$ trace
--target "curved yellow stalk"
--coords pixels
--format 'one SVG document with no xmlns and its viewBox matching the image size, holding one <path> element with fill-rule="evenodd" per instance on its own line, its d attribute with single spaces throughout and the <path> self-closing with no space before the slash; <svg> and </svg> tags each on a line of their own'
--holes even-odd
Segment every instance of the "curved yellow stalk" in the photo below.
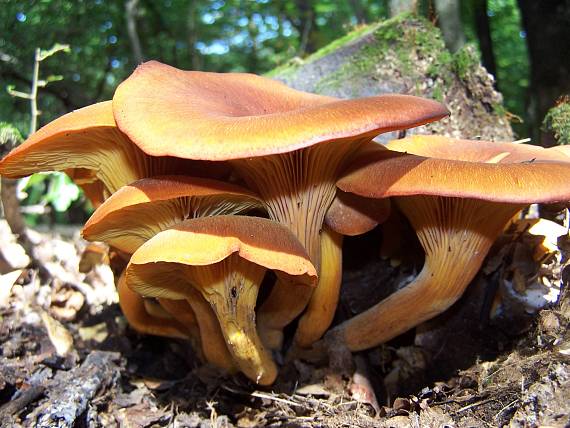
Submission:
<svg viewBox="0 0 570 428">
<path fill-rule="evenodd" d="M 318 286 L 314 291 L 306 311 L 300 319 L 294 340 L 296 345 L 300 347 L 308 347 L 322 337 L 332 323 L 338 303 L 342 278 L 342 246 L 343 236 L 326 226 L 321 235 L 321 255 L 322 263 Z"/>
<path fill-rule="evenodd" d="M 522 207 L 518 204 L 510 204 L 468 199 L 431 196 L 411 196 L 395 198 L 396 202 L 411 222 L 426 253 L 424 268 L 413 282 L 367 310 L 333 329 L 330 335 L 339 335 L 351 351 L 360 351 L 383 343 L 443 312 L 458 300 L 479 269 L 490 247 L 514 213 Z"/>
</svg>

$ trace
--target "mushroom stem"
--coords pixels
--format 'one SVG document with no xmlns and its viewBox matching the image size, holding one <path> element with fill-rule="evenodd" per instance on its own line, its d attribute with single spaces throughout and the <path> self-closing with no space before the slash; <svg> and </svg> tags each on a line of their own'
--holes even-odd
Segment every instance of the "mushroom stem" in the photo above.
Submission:
<svg viewBox="0 0 570 428">
<path fill-rule="evenodd" d="M 218 319 L 229 350 L 240 370 L 249 378 L 258 384 L 267 385 L 273 383 L 277 375 L 277 368 L 269 352 L 262 344 L 256 331 L 255 314 L 255 307 L 259 286 L 265 273 L 265 268 L 241 258 L 238 254 L 233 254 L 222 261 L 213 265 L 205 266 L 190 266 L 186 267 L 189 278 L 200 290 L 213 309 Z"/>
<path fill-rule="evenodd" d="M 119 297 L 119 304 L 124 315 L 130 325 L 137 331 L 141 333 L 176 338 L 188 339 L 189 335 L 186 331 L 185 327 L 177 321 L 163 318 L 152 317 L 146 310 L 144 300 L 142 296 L 128 288 L 126 283 L 125 276 L 122 274 L 117 282 L 117 289 Z"/>
<path fill-rule="evenodd" d="M 321 236 L 321 257 L 322 263 L 318 286 L 314 291 L 306 311 L 300 319 L 295 336 L 295 344 L 300 347 L 309 347 L 311 344 L 320 339 L 332 323 L 338 302 L 342 277 L 342 246 L 343 236 L 328 227 L 325 227 Z"/>
<path fill-rule="evenodd" d="M 250 187 L 261 196 L 266 206 L 270 218 L 288 227 L 303 245 L 316 268 L 320 273 L 321 257 L 321 234 L 325 215 L 336 194 L 335 182 L 347 163 L 360 146 L 370 140 L 365 138 L 360 140 L 338 141 L 316 145 L 305 149 L 269 156 L 235 160 L 231 162 Z M 267 299 L 258 310 L 259 323 L 266 345 L 273 349 L 280 347 L 283 328 L 294 320 L 306 307 L 312 295 L 312 289 L 306 287 L 292 294 L 288 285 L 277 281 Z"/>
<path fill-rule="evenodd" d="M 295 317 L 301 313 L 309 301 L 314 290 L 313 287 L 306 285 L 298 285 L 294 293 L 291 291 L 291 287 L 279 280 L 275 284 L 270 294 L 260 307 L 257 314 L 258 320 L 258 331 L 264 345 L 270 349 L 275 350 L 281 349 L 283 342 L 283 328 L 295 319 Z"/>
<path fill-rule="evenodd" d="M 398 205 L 411 222 L 426 253 L 424 266 L 417 278 L 413 282 L 367 310 L 336 327 L 330 334 L 339 335 L 351 351 L 359 351 L 376 346 L 389 340 L 446 310 L 458 300 L 479 269 L 490 247 L 514 213 L 522 208 L 520 204 L 510 204 L 469 199 L 431 196 L 410 196 L 394 198 Z"/>
<path fill-rule="evenodd" d="M 187 287 L 185 291 L 188 297 L 186 301 L 162 298 L 159 299 L 160 304 L 178 320 L 188 326 L 194 316 L 199 329 L 199 346 L 204 358 L 207 362 L 230 373 L 234 373 L 236 370 L 232 356 L 229 352 L 217 318 L 210 305 L 204 298 L 201 293 L 191 287 Z"/>
</svg>

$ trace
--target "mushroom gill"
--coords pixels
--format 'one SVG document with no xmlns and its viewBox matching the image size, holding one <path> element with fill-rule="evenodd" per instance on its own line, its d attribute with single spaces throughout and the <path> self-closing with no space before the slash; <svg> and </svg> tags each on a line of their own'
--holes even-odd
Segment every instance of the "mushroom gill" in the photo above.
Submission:
<svg viewBox="0 0 570 428">
<path fill-rule="evenodd" d="M 128 254 L 132 254 L 145 242 L 161 231 L 175 224 L 191 218 L 228 214 L 236 214 L 262 208 L 261 202 L 255 194 L 239 186 L 215 180 L 177 175 L 179 176 L 157 176 L 139 180 L 123 187 L 106 200 L 92 215 L 82 230 L 83 237 L 90 241 L 101 241 Z"/>
<path fill-rule="evenodd" d="M 0 175 L 12 178 L 19 178 L 41 171 L 65 171 L 85 192 L 95 206 L 99 204 L 122 186 L 144 177 L 161 174 L 183 172 L 201 176 L 213 176 L 225 174 L 223 166 L 209 163 L 207 166 L 202 163 L 168 157 L 152 157 L 145 154 L 124 134 L 117 127 L 113 116 L 111 102 L 107 101 L 88 106 L 67 114 L 51 122 L 32 135 L 22 144 L 13 150 L 0 161 Z"/>
</svg>

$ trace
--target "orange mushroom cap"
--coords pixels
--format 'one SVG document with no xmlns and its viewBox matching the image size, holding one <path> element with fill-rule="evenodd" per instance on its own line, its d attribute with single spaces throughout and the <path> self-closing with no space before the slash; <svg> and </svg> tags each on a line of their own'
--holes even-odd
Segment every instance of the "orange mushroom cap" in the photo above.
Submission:
<svg viewBox="0 0 570 428">
<path fill-rule="evenodd" d="M 138 247 L 158 233 L 174 224 L 189 218 L 223 214 L 233 214 L 262 207 L 261 202 L 256 195 L 240 186 L 210 179 L 182 176 L 157 176 L 155 177 L 142 179 L 121 188 L 102 204 L 93 214 L 84 227 L 82 233 L 85 239 L 102 241 L 129 254 L 134 253 Z"/>
<path fill-rule="evenodd" d="M 289 152 L 327 141 L 373 137 L 383 132 L 417 126 L 447 116 L 448 112 L 440 103 L 417 97 L 402 95 L 384 95 L 354 100 L 341 100 L 294 90 L 279 82 L 251 74 L 234 73 L 224 74 L 180 70 L 155 61 L 150 61 L 139 66 L 132 75 L 118 87 L 113 100 L 113 110 L 118 126 L 146 153 L 157 156 L 167 155 L 190 159 L 219 160 L 237 159 Z"/>
<path fill-rule="evenodd" d="M 564 161 L 565 157 L 560 154 L 564 150 L 557 147 L 547 149 L 543 147 L 533 145 L 508 142 L 494 142 L 490 141 L 458 139 L 437 135 L 415 135 L 410 137 L 390 141 L 387 146 L 391 150 L 435 158 L 476 162 L 510 163 L 539 160 Z"/>
<path fill-rule="evenodd" d="M 325 216 L 325 223 L 336 232 L 346 236 L 354 236 L 366 233 L 371 230 L 379 224 L 387 220 L 390 213 L 390 203 L 389 199 L 374 199 L 362 197 L 354 194 L 337 190 L 336 196 Z"/>
<path fill-rule="evenodd" d="M 145 154 L 124 134 L 117 127 L 113 116 L 111 102 L 107 101 L 88 106 L 67 114 L 51 122 L 32 135 L 22 144 L 12 151 L 0 161 L 0 174 L 12 178 L 18 178 L 42 171 L 65 171 L 81 186 L 85 188 L 91 200 L 97 205 L 122 186 L 141 178 L 158 174 L 182 172 L 200 176 L 221 176 L 227 174 L 227 167 L 219 163 L 202 163 L 167 157 L 153 158 Z"/>
<path fill-rule="evenodd" d="M 479 199 L 500 202 L 521 203 L 566 201 L 570 196 L 570 188 L 567 184 L 567 178 L 570 171 L 570 163 L 565 162 L 534 160 L 522 163 L 485 163 L 485 159 L 493 159 L 486 154 L 483 162 L 478 162 L 424 157 L 390 150 L 378 150 L 352 163 L 346 174 L 337 182 L 337 186 L 344 191 L 371 198 L 380 198 L 392 196 L 421 195 L 433 195 Z"/>
<path fill-rule="evenodd" d="M 561 155 L 529 146 L 486 142 L 480 146 L 478 141 L 455 140 L 444 137 L 415 137 L 411 139 L 391 142 L 389 148 L 429 155 L 437 155 L 443 158 L 430 158 L 382 149 L 369 151 L 351 166 L 351 170 L 337 183 L 340 188 L 367 197 L 394 197 L 394 202 L 410 220 L 426 253 L 424 268 L 413 282 L 367 310 L 336 327 L 330 334 L 342 337 L 349 349 L 356 351 L 377 345 L 444 311 L 459 298 L 480 267 L 491 245 L 514 213 L 529 203 L 568 200 L 570 193 L 566 178 L 570 172 L 570 163 L 550 159 L 560 159 Z"/>
</svg>

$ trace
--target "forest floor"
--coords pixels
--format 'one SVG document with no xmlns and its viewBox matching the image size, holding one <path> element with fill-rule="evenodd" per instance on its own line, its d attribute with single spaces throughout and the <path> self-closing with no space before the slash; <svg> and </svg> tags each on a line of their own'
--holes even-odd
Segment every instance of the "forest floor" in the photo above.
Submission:
<svg viewBox="0 0 570 428">
<path fill-rule="evenodd" d="M 87 275 L 78 273 L 77 268 L 84 245 L 76 229 L 34 234 L 39 258 L 51 275 L 42 279 L 37 270 L 23 268 L 7 272 L 6 260 L 0 260 L 4 274 L 0 277 L 0 426 L 115 427 L 247 427 L 266 426 L 309 427 L 506 426 L 567 426 L 570 422 L 570 295 L 562 285 L 567 279 L 560 255 L 538 274 L 558 281 L 559 300 L 532 317 L 518 315 L 506 321 L 499 316 L 481 322 L 481 294 L 488 282 L 498 279 L 499 271 L 512 268 L 522 257 L 504 253 L 513 240 L 499 248 L 453 312 L 410 335 L 354 357 L 355 375 L 348 366 L 341 371 L 332 364 L 313 364 L 298 360 L 284 364 L 277 382 L 271 388 L 259 388 L 240 377 L 222 377 L 213 369 L 200 365 L 185 342 L 140 335 L 128 327 L 118 308 L 112 273 L 107 265 L 98 265 Z M 378 276 L 377 269 L 392 277 L 405 277 L 406 271 L 392 263 L 376 261 L 365 270 L 347 260 L 346 281 L 362 281 L 362 275 Z M 25 259 L 5 223 L 0 220 L 0 238 L 4 259 Z M 344 307 L 358 306 L 347 292 L 343 297 Z M 348 250 L 364 242 L 347 243 Z M 498 306 L 508 307 L 507 296 Z"/>
</svg>

